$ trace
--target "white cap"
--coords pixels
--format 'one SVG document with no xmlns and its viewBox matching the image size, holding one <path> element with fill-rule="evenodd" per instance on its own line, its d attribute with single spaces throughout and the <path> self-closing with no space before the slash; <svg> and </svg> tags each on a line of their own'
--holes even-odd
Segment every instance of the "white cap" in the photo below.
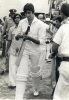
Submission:
<svg viewBox="0 0 69 100">
<path fill-rule="evenodd" d="M 46 18 L 46 21 L 50 21 L 50 18 Z"/>
</svg>

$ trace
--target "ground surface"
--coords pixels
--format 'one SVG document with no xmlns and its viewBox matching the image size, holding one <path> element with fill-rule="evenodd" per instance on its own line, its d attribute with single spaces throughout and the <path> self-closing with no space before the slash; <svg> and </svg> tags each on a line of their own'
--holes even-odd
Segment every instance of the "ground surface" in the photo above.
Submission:
<svg viewBox="0 0 69 100">
<path fill-rule="evenodd" d="M 27 100 L 28 99 L 34 100 L 32 99 L 37 100 L 52 100 L 52 95 L 51 97 L 52 92 L 51 83 L 51 62 L 47 63 L 45 63 L 45 65 L 43 69 L 42 78 L 41 82 L 40 91 L 41 91 L 39 96 L 38 97 L 34 97 L 33 94 L 32 86 L 31 79 L 32 78 L 29 78 L 27 84 L 24 98 Z M 15 89 L 13 90 L 9 89 L 7 84 L 8 82 L 8 75 L 6 72 L 4 75 L 0 75 L 0 100 L 14 100 L 15 94 Z M 3 69 L 5 69 L 5 58 L 1 58 L 0 56 L 0 71 Z"/>
</svg>

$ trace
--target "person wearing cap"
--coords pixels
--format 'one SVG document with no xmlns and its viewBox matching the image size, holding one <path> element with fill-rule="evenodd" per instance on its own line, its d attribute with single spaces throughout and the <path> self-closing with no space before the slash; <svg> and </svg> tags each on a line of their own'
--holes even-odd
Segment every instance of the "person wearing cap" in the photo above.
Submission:
<svg viewBox="0 0 69 100">
<path fill-rule="evenodd" d="M 21 42 L 22 41 L 16 41 L 15 38 L 16 33 L 17 35 L 18 25 L 21 18 L 21 15 L 17 13 L 14 15 L 14 19 L 15 25 L 10 28 L 8 36 L 8 45 L 7 43 L 8 47 L 7 45 L 7 50 L 9 57 L 9 80 L 8 87 L 12 89 L 14 89 L 16 85 L 16 75 L 17 67 L 15 63 L 17 58 L 18 53 Z"/>
<path fill-rule="evenodd" d="M 44 17 L 43 14 L 39 14 L 38 16 L 38 20 L 39 19 L 42 21 L 44 21 Z"/>
<path fill-rule="evenodd" d="M 22 35 L 24 39 L 24 44 L 26 44 L 22 46 L 24 46 L 22 54 L 21 54 L 22 56 L 18 67 L 16 81 L 16 89 L 15 100 L 23 100 L 25 90 L 26 86 L 27 79 L 29 75 L 29 71 L 32 78 L 33 87 L 34 95 L 34 96 L 38 96 L 39 94 L 39 89 L 40 83 L 41 73 L 42 73 L 41 71 L 43 67 L 45 59 L 46 50 L 45 43 L 46 31 L 46 27 L 45 23 L 41 21 L 35 17 L 34 12 L 35 12 L 33 4 L 29 3 L 27 3 L 24 7 L 23 9 L 26 16 L 26 18 L 20 21 L 19 25 L 19 29 L 17 34 L 19 34 L 16 37 L 16 39 L 20 37 Z M 22 52 L 22 49 L 21 50 Z"/>
<path fill-rule="evenodd" d="M 59 56 L 61 61 L 60 65 L 58 71 L 59 69 L 59 78 L 54 92 L 53 99 L 54 100 L 69 100 L 69 4 L 66 3 L 62 5 L 61 10 L 61 14 L 64 20 L 64 24 L 61 25 L 59 29 L 55 35 L 53 40 L 52 51 L 52 56 L 54 56 L 58 53 Z"/>
<path fill-rule="evenodd" d="M 5 32 L 7 35 L 10 28 L 11 27 L 15 24 L 13 20 L 13 18 L 16 12 L 16 9 L 11 9 L 9 10 L 10 14 L 9 12 L 9 18 L 6 18 L 4 25 L 3 31 L 3 35 L 5 35 Z"/>
<path fill-rule="evenodd" d="M 15 23 L 14 24 L 13 17 L 14 17 L 16 11 L 15 9 L 11 9 L 9 10 L 10 13 L 9 13 L 9 17 L 8 18 L 7 17 L 4 24 L 4 27 L 3 27 L 3 38 L 5 38 L 6 39 L 6 48 L 3 48 L 3 50 L 5 50 L 5 54 L 3 56 L 6 56 L 6 72 L 8 72 L 9 69 L 9 65 L 8 65 L 8 56 L 7 55 L 6 49 L 7 49 L 7 38 L 8 38 L 9 30 L 10 28 L 11 27 L 15 25 Z M 4 51 L 1 51 L 4 52 Z M 5 47 L 5 46 L 4 46 Z M 3 54 L 3 53 L 2 53 Z"/>
</svg>

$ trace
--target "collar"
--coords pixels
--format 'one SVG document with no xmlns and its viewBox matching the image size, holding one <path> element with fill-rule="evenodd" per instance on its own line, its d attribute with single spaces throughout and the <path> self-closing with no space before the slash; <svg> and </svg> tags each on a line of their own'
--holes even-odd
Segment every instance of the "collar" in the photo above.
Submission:
<svg viewBox="0 0 69 100">
<path fill-rule="evenodd" d="M 16 23 L 14 27 L 17 28 L 18 26 L 17 27 Z"/>
<path fill-rule="evenodd" d="M 38 20 L 34 15 L 34 18 L 32 22 L 33 23 L 34 23 L 38 21 Z"/>
<path fill-rule="evenodd" d="M 34 15 L 34 18 L 31 24 L 32 24 L 38 21 L 38 20 Z M 28 24 L 28 19 L 26 17 L 26 21 Z"/>
</svg>

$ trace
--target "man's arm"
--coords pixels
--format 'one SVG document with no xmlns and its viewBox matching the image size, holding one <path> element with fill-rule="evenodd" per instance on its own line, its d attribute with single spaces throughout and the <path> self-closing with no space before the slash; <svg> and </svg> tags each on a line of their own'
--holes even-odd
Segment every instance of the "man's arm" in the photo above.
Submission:
<svg viewBox="0 0 69 100">
<path fill-rule="evenodd" d="M 6 35 L 6 31 L 7 25 L 7 19 L 4 24 L 3 31 L 3 35 Z"/>
<path fill-rule="evenodd" d="M 61 26 L 58 30 L 54 37 L 52 47 L 52 51 L 51 58 L 54 57 L 56 57 L 54 56 L 58 53 L 58 49 L 62 42 L 63 36 L 63 26 Z"/>
<path fill-rule="evenodd" d="M 59 44 L 58 44 L 54 42 L 53 41 L 52 48 L 52 52 L 51 56 L 54 57 L 55 57 L 58 52 Z"/>
<path fill-rule="evenodd" d="M 29 40 L 35 43 L 36 44 L 40 44 L 40 41 L 33 38 L 29 36 L 25 35 L 18 35 L 14 38 L 17 40 L 20 40 L 18 39 L 23 38 L 24 42 L 25 40 Z"/>
<path fill-rule="evenodd" d="M 8 51 L 11 45 L 12 39 L 12 33 L 13 29 L 11 28 L 10 28 L 8 36 L 8 40 L 6 52 L 8 53 Z"/>
<path fill-rule="evenodd" d="M 40 43 L 40 41 L 31 37 L 27 36 L 25 36 L 27 37 L 23 39 L 25 40 L 29 40 L 33 42 L 34 42 L 34 43 L 39 45 Z"/>
<path fill-rule="evenodd" d="M 59 44 L 58 44 L 54 42 L 53 41 L 52 47 L 52 51 L 56 53 L 58 52 L 58 50 Z"/>
</svg>

